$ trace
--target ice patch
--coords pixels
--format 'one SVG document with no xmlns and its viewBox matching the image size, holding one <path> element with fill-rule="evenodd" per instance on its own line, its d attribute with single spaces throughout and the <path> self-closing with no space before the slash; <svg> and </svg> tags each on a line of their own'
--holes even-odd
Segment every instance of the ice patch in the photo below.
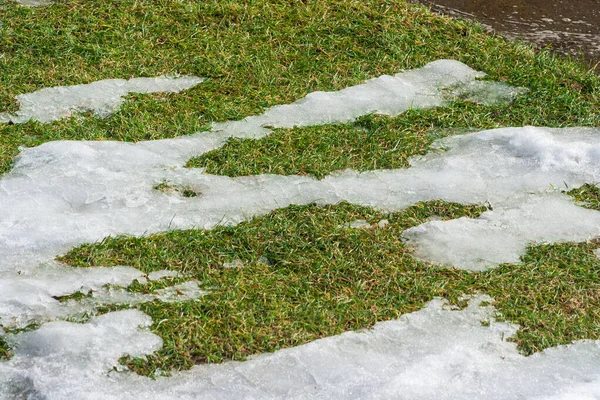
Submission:
<svg viewBox="0 0 600 400">
<path fill-rule="evenodd" d="M 82 399 L 248 399 L 482 399 L 597 398 L 600 394 L 600 349 L 598 343 L 588 341 L 555 348 L 527 357 L 518 354 L 515 343 L 505 341 L 517 330 L 515 326 L 493 321 L 493 307 L 478 305 L 488 297 L 479 296 L 464 310 L 451 310 L 440 300 L 435 300 L 422 310 L 404 316 L 397 320 L 376 324 L 373 330 L 346 333 L 293 348 L 254 357 L 248 361 L 196 366 L 192 370 L 153 380 L 132 374 L 115 372 L 117 361 L 122 355 L 142 356 L 158 349 L 161 343 L 159 338 L 148 332 L 149 318 L 137 311 L 125 311 L 103 315 L 83 324 L 52 322 L 35 331 L 18 335 L 12 340 L 16 343 L 14 356 L 8 363 L 0 363 L 0 399 L 41 398 L 58 400 L 75 398 Z"/>
<path fill-rule="evenodd" d="M 187 300 L 196 299 L 208 293 L 200 289 L 197 282 L 189 281 L 184 283 L 164 288 L 157 291 L 155 295 L 145 295 L 148 297 L 153 297 L 164 302 L 170 302 Z"/>
<path fill-rule="evenodd" d="M 447 221 L 434 221 L 406 230 L 402 236 L 416 245 L 415 256 L 421 259 L 445 265 L 471 270 L 482 270 L 492 266 L 504 263 L 518 263 L 530 243 L 583 242 L 600 236 L 600 212 L 575 206 L 569 196 L 556 193 L 545 196 L 527 196 L 523 199 L 515 199 L 514 204 L 507 204 L 484 213 L 477 219 L 463 218 Z"/>
<path fill-rule="evenodd" d="M 128 80 L 120 79 L 108 79 L 86 84 L 63 87 L 54 87 L 16 96 L 20 109 L 14 114 L 0 113 L 0 123 L 23 123 L 29 121 L 37 121 L 45 123 L 69 117 L 76 113 L 91 111 L 98 116 L 105 117 L 118 110 L 125 100 L 124 96 L 130 93 L 153 93 L 157 92 L 174 93 L 196 86 L 205 79 L 192 76 L 179 77 L 133 78 Z"/>
<path fill-rule="evenodd" d="M 119 267 L 105 268 L 101 267 L 83 268 L 73 268 L 52 263 L 33 270 L 22 270 L 13 276 L 0 274 L 0 325 L 11 327 L 24 327 L 34 322 L 47 321 L 57 318 L 81 314 L 85 310 L 78 307 L 75 309 L 60 302 L 59 298 L 79 291 L 84 292 L 100 290 L 103 285 L 114 285 L 127 286 L 134 280 L 143 278 L 142 272 L 130 267 Z"/>
<path fill-rule="evenodd" d="M 23 6 L 33 7 L 38 6 L 49 5 L 53 3 L 53 1 L 51 0 L 15 0 L 16 2 L 17 3 Z"/>
<path fill-rule="evenodd" d="M 170 270 L 158 270 L 160 271 L 155 271 L 148 274 L 148 276 L 147 276 L 149 280 L 154 281 L 169 277 L 180 277 L 181 275 L 179 272 Z"/>
<path fill-rule="evenodd" d="M 242 268 L 245 266 L 244 265 L 243 261 L 238 258 L 237 258 L 232 261 L 223 263 L 222 266 L 223 268 L 232 269 Z"/>
<path fill-rule="evenodd" d="M 369 229 L 373 228 L 373 226 L 365 220 L 359 220 L 361 219 L 350 222 L 344 225 L 345 228 L 354 229 Z"/>
<path fill-rule="evenodd" d="M 381 219 L 377 224 L 378 228 L 382 229 L 389 225 L 389 220 L 385 219 Z"/>
<path fill-rule="evenodd" d="M 501 101 L 495 94 L 500 90 L 489 82 L 480 82 L 475 80 L 486 75 L 481 72 L 475 71 L 463 64 L 452 60 L 439 60 L 428 64 L 423 68 L 404 72 L 391 76 L 386 75 L 366 81 L 365 83 L 335 92 L 314 92 L 291 104 L 272 107 L 262 115 L 248 117 L 244 120 L 213 124 L 213 131 L 230 132 L 235 137 L 258 138 L 270 133 L 269 127 L 288 128 L 350 122 L 363 115 L 373 113 L 394 116 L 411 108 L 426 108 L 438 106 L 448 103 L 442 89 L 452 89 L 451 93 L 474 92 L 467 88 L 478 87 L 478 96 L 466 96 L 472 101 L 485 103 L 491 100 L 494 104 Z M 513 99 L 505 98 L 507 102 Z M 502 90 L 507 91 L 503 85 Z"/>
<path fill-rule="evenodd" d="M 206 293 L 193 281 L 162 289 L 153 294 L 132 293 L 118 287 L 126 287 L 134 281 L 145 283 L 145 275 L 139 270 L 129 267 L 105 267 L 73 268 L 53 262 L 30 271 L 24 270 L 15 276 L 3 276 L 0 280 L 0 325 L 7 327 L 24 327 L 30 324 L 53 320 L 57 318 L 78 317 L 94 311 L 98 305 L 121 304 L 134 304 L 156 300 L 170 302 L 197 299 Z M 61 302 L 60 298 L 77 292 L 91 295 L 83 299 Z M 162 276 L 174 276 L 171 272 Z"/>
<path fill-rule="evenodd" d="M 101 305 L 132 305 L 159 300 L 166 303 L 193 300 L 197 299 L 208 293 L 200 289 L 198 283 L 194 281 L 189 281 L 182 284 L 171 286 L 158 290 L 154 293 L 140 293 L 130 292 L 123 288 L 116 287 L 103 287 L 91 292 L 91 295 L 79 300 L 70 300 L 64 304 L 63 311 L 63 318 L 67 316 L 71 317 L 76 316 L 85 315 L 85 313 L 92 313 Z"/>
<path fill-rule="evenodd" d="M 462 100 L 491 106 L 505 104 L 511 102 L 519 96 L 527 92 L 527 89 L 521 87 L 517 88 L 502 82 L 478 81 L 470 81 L 459 85 L 449 92 L 450 95 Z"/>
</svg>

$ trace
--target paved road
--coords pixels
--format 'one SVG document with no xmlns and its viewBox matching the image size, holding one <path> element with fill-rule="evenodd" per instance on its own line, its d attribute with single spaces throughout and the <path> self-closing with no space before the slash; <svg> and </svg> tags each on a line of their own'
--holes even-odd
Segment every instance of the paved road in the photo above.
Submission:
<svg viewBox="0 0 600 400">
<path fill-rule="evenodd" d="M 412 0 L 430 6 L 434 11 L 452 16 L 478 20 L 492 30 L 510 39 L 520 38 L 535 43 L 539 48 L 548 46 L 558 52 L 574 56 L 584 56 L 587 61 L 594 65 L 600 62 L 600 0 Z"/>
</svg>

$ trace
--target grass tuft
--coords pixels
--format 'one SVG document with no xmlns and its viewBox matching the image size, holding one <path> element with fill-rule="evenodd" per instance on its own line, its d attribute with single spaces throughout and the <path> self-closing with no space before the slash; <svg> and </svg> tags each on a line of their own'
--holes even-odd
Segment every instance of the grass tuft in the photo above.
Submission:
<svg viewBox="0 0 600 400">
<path fill-rule="evenodd" d="M 4 337 L 0 336 L 0 362 L 9 360 L 12 357 L 11 348 Z"/>
<path fill-rule="evenodd" d="M 196 197 L 202 194 L 198 191 L 186 186 L 175 185 L 165 180 L 154 186 L 153 189 L 167 194 L 171 193 L 175 193 L 187 198 Z"/>
<path fill-rule="evenodd" d="M 595 210 L 600 211 L 600 188 L 596 185 L 589 184 L 585 184 L 578 188 L 573 189 L 567 193 L 574 198 L 578 205 L 582 206 L 582 207 Z"/>
</svg>

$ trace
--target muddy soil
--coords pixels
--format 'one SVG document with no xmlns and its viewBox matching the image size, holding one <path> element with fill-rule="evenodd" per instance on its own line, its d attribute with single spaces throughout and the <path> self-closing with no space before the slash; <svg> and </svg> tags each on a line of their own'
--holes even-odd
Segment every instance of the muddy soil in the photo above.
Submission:
<svg viewBox="0 0 600 400">
<path fill-rule="evenodd" d="M 600 62 L 600 0 L 416 0 L 412 0 L 432 7 L 433 11 L 452 16 L 468 19 L 477 20 L 483 24 L 490 30 L 501 34 L 510 39 L 520 39 L 534 43 L 538 48 L 548 47 L 560 53 L 585 59 L 593 66 Z"/>
</svg>

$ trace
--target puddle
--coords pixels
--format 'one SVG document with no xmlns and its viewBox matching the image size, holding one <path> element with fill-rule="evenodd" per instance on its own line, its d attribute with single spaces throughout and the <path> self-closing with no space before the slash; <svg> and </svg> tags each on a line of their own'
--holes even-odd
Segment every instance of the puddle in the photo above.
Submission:
<svg viewBox="0 0 600 400">
<path fill-rule="evenodd" d="M 499 0 L 495 1 L 481 0 L 414 0 L 412 1 L 430 6 L 433 11 L 455 17 L 479 21 L 490 30 L 501 34 L 510 40 L 519 38 L 535 44 L 539 48 L 549 47 L 562 54 L 578 57 L 583 56 L 592 66 L 600 61 L 600 2 L 596 0 L 580 0 L 572 2 L 568 2 L 561 0 Z"/>
</svg>

